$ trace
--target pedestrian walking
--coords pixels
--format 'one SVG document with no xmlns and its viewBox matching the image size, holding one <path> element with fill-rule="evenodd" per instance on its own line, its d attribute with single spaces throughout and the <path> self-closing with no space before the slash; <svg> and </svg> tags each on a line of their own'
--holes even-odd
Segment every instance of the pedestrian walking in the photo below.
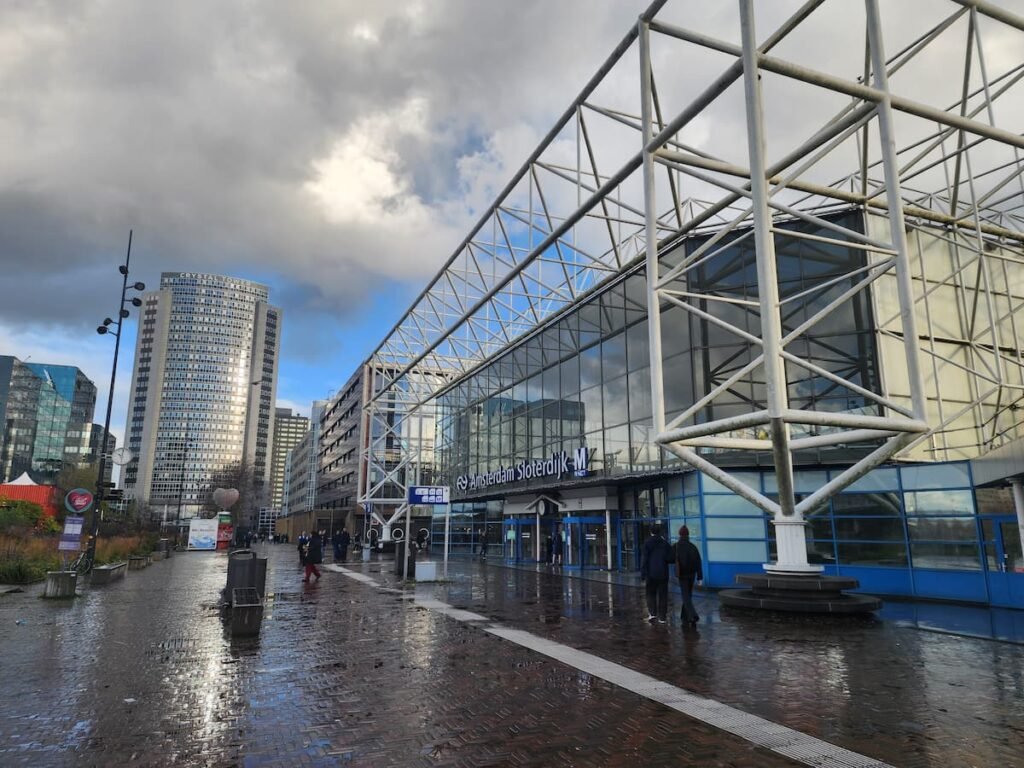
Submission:
<svg viewBox="0 0 1024 768">
<path fill-rule="evenodd" d="M 556 530 L 552 543 L 552 564 L 561 565 L 563 561 L 564 542 L 563 539 L 563 531 L 559 530 Z"/>
<path fill-rule="evenodd" d="M 351 542 L 351 537 L 346 528 L 342 528 L 339 535 L 340 557 L 340 562 L 345 563 L 347 560 L 347 556 Z"/>
<path fill-rule="evenodd" d="M 478 555 L 481 560 L 485 560 L 487 553 L 488 537 L 486 524 L 485 523 L 479 543 L 479 551 Z"/>
<path fill-rule="evenodd" d="M 683 602 L 681 613 L 681 618 L 684 624 L 695 625 L 699 622 L 699 616 L 692 602 L 693 591 L 695 582 L 699 585 L 703 582 L 702 560 L 699 550 L 689 539 L 689 528 L 684 525 L 679 528 L 679 538 L 675 546 L 675 562 L 676 574 L 680 584 Z"/>
<path fill-rule="evenodd" d="M 641 579 L 645 582 L 648 613 L 647 622 L 667 623 L 667 608 L 669 569 L 674 557 L 672 548 L 662 535 L 662 529 L 660 524 L 655 523 L 651 528 L 651 535 L 644 544 L 641 563 Z"/>
<path fill-rule="evenodd" d="M 323 563 L 323 538 L 320 532 L 315 532 L 307 544 L 304 563 L 305 567 L 305 575 L 303 582 L 308 584 L 311 574 L 318 581 L 322 575 L 316 565 Z"/>
<path fill-rule="evenodd" d="M 335 529 L 331 538 L 331 542 L 333 547 L 334 561 L 336 562 L 340 562 L 342 558 L 341 549 L 340 550 L 341 544 L 340 538 L 341 534 L 341 529 Z"/>
<path fill-rule="evenodd" d="M 305 566 L 306 558 L 306 546 L 309 540 L 309 538 L 306 531 L 303 531 L 298 538 L 298 547 L 300 566 Z"/>
</svg>

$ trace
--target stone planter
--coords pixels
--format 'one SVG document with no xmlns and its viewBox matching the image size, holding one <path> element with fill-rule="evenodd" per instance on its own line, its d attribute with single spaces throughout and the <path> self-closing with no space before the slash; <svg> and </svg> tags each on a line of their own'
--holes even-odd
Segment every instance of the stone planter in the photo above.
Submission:
<svg viewBox="0 0 1024 768">
<path fill-rule="evenodd" d="M 75 571 L 49 571 L 46 576 L 46 580 L 43 597 L 48 598 L 72 598 L 76 596 L 77 577 L 78 573 Z"/>
<path fill-rule="evenodd" d="M 127 562 L 120 562 L 106 565 L 96 566 L 92 569 L 90 576 L 90 584 L 94 586 L 107 584 L 117 580 L 123 578 L 128 566 Z"/>
</svg>

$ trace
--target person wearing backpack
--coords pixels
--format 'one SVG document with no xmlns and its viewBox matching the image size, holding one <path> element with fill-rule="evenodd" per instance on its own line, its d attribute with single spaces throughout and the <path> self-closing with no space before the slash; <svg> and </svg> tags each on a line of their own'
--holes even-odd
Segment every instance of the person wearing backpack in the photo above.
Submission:
<svg viewBox="0 0 1024 768">
<path fill-rule="evenodd" d="M 679 528 L 679 538 L 675 546 L 675 562 L 676 574 L 680 584 L 683 601 L 681 615 L 682 623 L 695 626 L 700 620 L 692 601 L 693 590 L 695 582 L 699 585 L 703 582 L 702 560 L 698 548 L 690 541 L 688 528 L 684 525 Z"/>
</svg>

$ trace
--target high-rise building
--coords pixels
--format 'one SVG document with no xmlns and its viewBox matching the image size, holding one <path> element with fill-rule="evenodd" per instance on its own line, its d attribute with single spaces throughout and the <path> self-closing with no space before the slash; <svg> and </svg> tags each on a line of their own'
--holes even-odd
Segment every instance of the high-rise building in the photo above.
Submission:
<svg viewBox="0 0 1024 768">
<path fill-rule="evenodd" d="M 101 453 L 105 453 L 108 457 L 104 471 L 104 481 L 110 483 L 112 478 L 113 464 L 109 457 L 117 447 L 117 437 L 111 433 L 106 433 L 106 440 L 102 439 L 105 432 L 103 425 L 94 422 L 89 427 L 89 437 L 88 441 L 89 451 L 85 458 L 85 463 L 92 464 L 99 461 Z M 109 496 L 106 501 L 110 501 Z"/>
<path fill-rule="evenodd" d="M 287 517 L 287 524 L 282 532 L 286 533 L 294 540 L 302 530 L 310 530 L 317 525 L 315 513 L 319 464 L 319 448 L 321 441 L 321 424 L 324 412 L 328 402 L 324 400 L 313 401 L 311 409 L 310 427 L 299 442 L 289 451 L 286 458 L 283 494 L 282 516 Z"/>
<path fill-rule="evenodd" d="M 88 463 L 90 433 L 96 398 L 96 386 L 76 367 L 38 363 L 24 363 L 11 356 L 0 356 L 0 424 L 3 430 L 0 441 L 0 481 L 12 480 L 27 471 L 38 480 L 52 480 L 63 468 Z"/>
<path fill-rule="evenodd" d="M 270 304 L 267 286 L 239 278 L 192 272 L 163 272 L 159 290 L 143 295 L 126 429 L 126 445 L 135 458 L 123 468 L 126 496 L 150 507 L 155 515 L 186 518 L 212 508 L 210 498 L 215 486 L 236 486 L 242 495 L 237 508 L 241 526 L 254 526 L 258 508 L 266 505 L 273 429 L 273 405 L 276 394 L 281 311 Z"/>
<path fill-rule="evenodd" d="M 270 473 L 270 509 L 282 510 L 284 502 L 284 487 L 286 459 L 289 451 L 300 442 L 308 430 L 310 422 L 309 418 L 293 413 L 291 408 L 275 408 L 272 455 Z"/>
</svg>

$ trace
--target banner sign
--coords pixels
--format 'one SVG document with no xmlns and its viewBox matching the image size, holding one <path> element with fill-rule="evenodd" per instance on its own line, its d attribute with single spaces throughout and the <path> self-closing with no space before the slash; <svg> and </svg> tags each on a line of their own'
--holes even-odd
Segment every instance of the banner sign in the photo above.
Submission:
<svg viewBox="0 0 1024 768">
<path fill-rule="evenodd" d="M 188 546 L 188 550 L 197 550 L 212 551 L 216 550 L 217 546 L 218 520 L 214 519 L 191 518 L 189 527 Z"/>
<path fill-rule="evenodd" d="M 80 516 L 69 516 L 65 518 L 64 528 L 58 546 L 58 551 L 78 551 L 80 548 L 80 543 L 81 535 L 84 523 L 84 517 Z"/>
<path fill-rule="evenodd" d="M 75 515 L 84 513 L 93 505 L 93 494 L 84 488 L 78 488 L 68 492 L 65 497 L 64 503 L 67 511 Z"/>
<path fill-rule="evenodd" d="M 575 449 L 572 455 L 565 451 L 556 452 L 546 459 L 524 460 L 515 465 L 511 465 L 475 475 L 462 475 L 457 478 L 456 485 L 460 491 L 484 489 L 491 486 L 538 478 L 561 478 L 565 475 L 584 477 L 589 474 L 589 450 L 585 445 Z"/>
<path fill-rule="evenodd" d="M 409 504 L 416 505 L 427 505 L 448 504 L 450 495 L 448 486 L 409 486 L 407 498 Z"/>
</svg>

